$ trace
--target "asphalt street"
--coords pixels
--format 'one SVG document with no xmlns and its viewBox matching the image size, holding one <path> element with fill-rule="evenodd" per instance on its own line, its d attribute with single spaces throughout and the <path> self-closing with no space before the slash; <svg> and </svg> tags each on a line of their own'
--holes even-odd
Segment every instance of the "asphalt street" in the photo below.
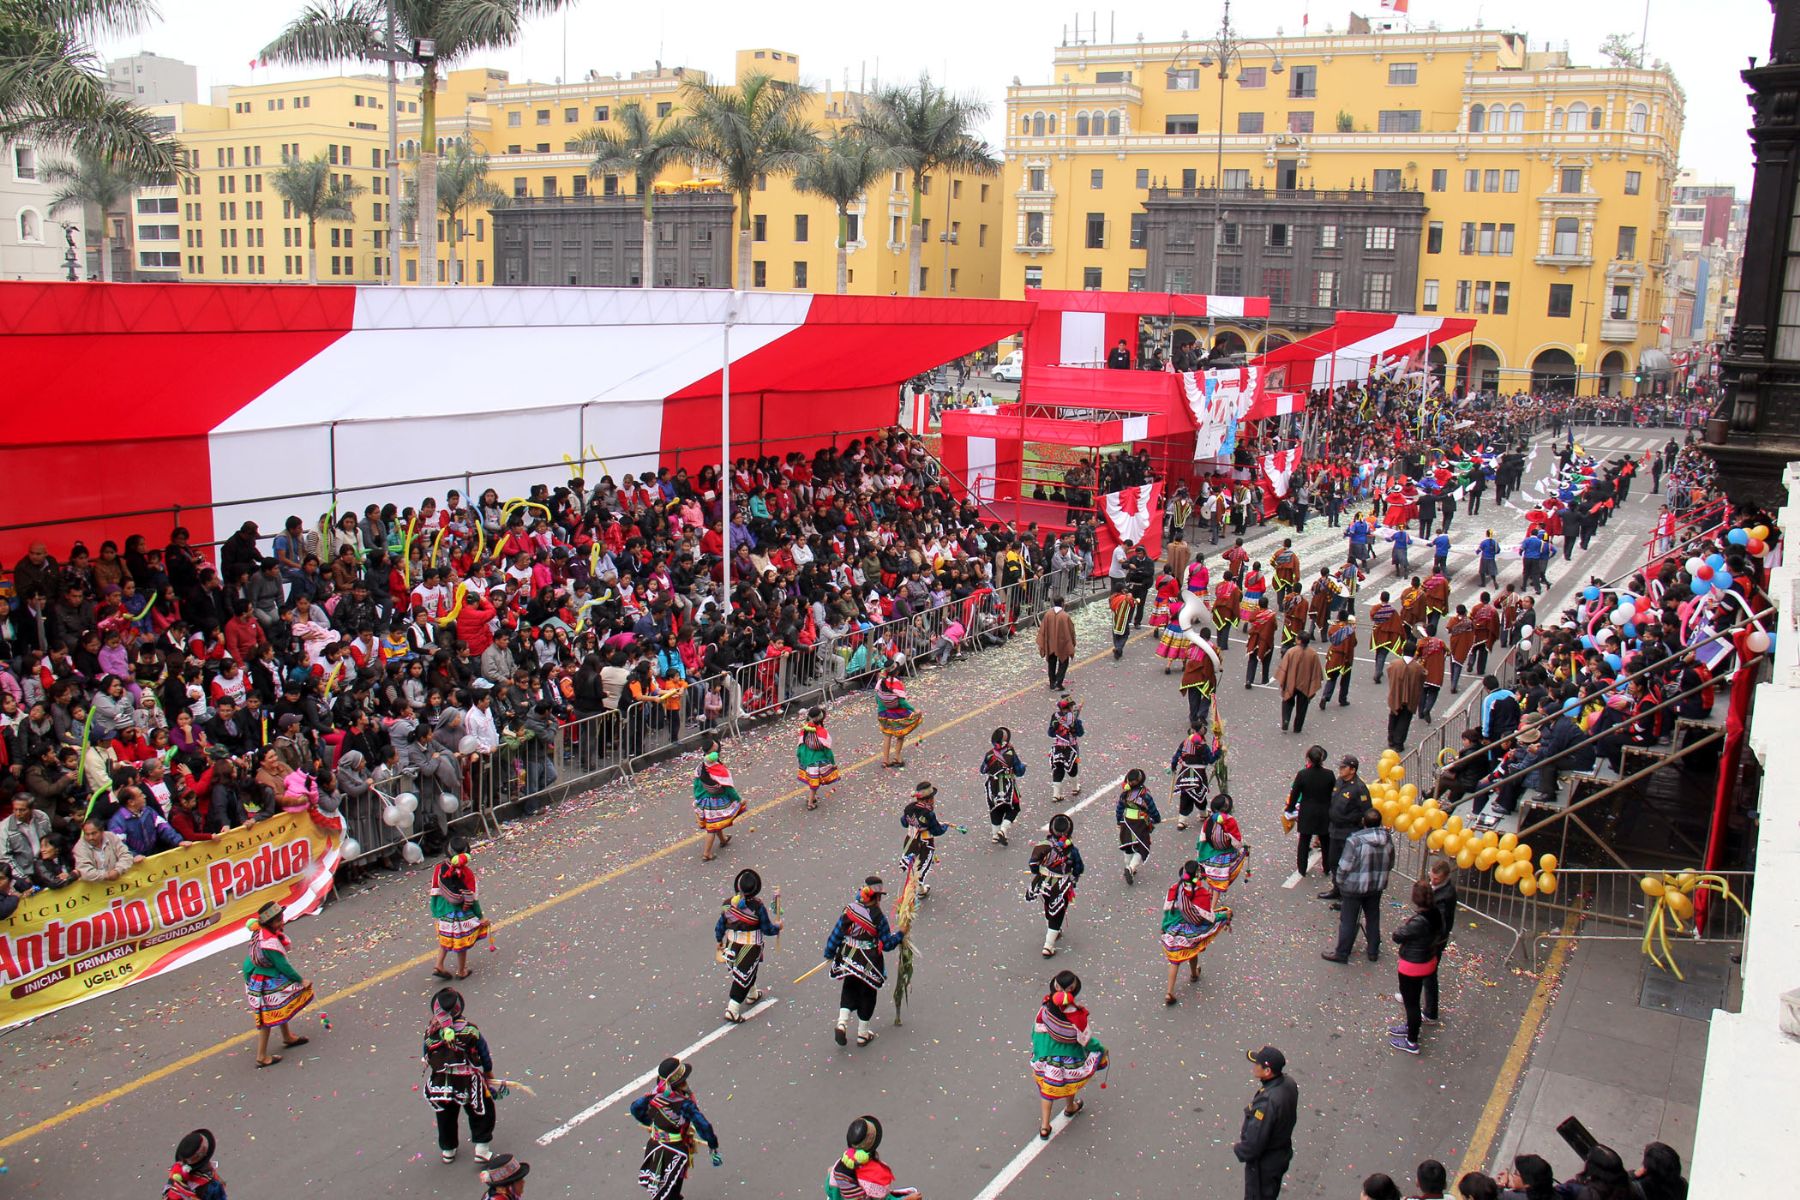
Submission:
<svg viewBox="0 0 1800 1200">
<path fill-rule="evenodd" d="M 1273 693 L 1243 689 L 1240 639 L 1221 670 L 1232 783 L 1254 866 L 1228 893 L 1235 925 L 1203 955 L 1204 978 L 1164 1008 L 1160 899 L 1193 844 L 1174 828 L 1166 765 L 1185 728 L 1185 706 L 1145 632 L 1115 665 L 1098 605 L 1078 614 L 1080 655 L 1068 678 L 1087 725 L 1075 836 L 1088 864 L 1057 958 L 1042 960 L 1042 913 L 1023 899 L 1029 838 L 1052 814 L 1045 728 L 1053 703 L 1027 631 L 1005 649 L 925 673 L 910 690 L 926 721 L 902 771 L 881 769 L 871 699 L 865 692 L 838 702 L 829 720 L 846 777 L 818 811 L 806 812 L 794 775 L 792 719 L 729 744 L 726 757 L 754 810 L 717 862 L 702 865 L 690 809 L 691 758 L 668 763 L 509 827 L 474 855 L 498 950 L 473 954 L 467 1013 L 489 1036 L 499 1074 L 531 1086 L 501 1101 L 496 1147 L 533 1161 L 532 1196 L 632 1197 L 642 1136 L 625 1109 L 661 1056 L 692 1047 L 696 1096 L 721 1135 L 724 1167 L 695 1166 L 689 1197 L 816 1197 L 851 1117 L 870 1111 L 885 1123 L 884 1159 L 933 1199 L 1001 1196 L 1161 1197 L 1178 1188 L 1232 1196 L 1242 1189 L 1230 1146 L 1253 1085 L 1243 1051 L 1269 1041 L 1285 1049 L 1302 1101 L 1288 1196 L 1343 1196 L 1374 1169 L 1405 1175 L 1424 1156 L 1459 1162 L 1536 981 L 1498 961 L 1509 940 L 1464 920 L 1445 968 L 1445 1018 L 1416 1059 L 1389 1049 L 1384 1029 L 1395 1019 L 1393 954 L 1337 967 L 1318 958 L 1336 924 L 1310 881 L 1285 889 L 1293 848 L 1275 819 L 1307 744 L 1375 759 L 1384 740 L 1386 700 L 1361 663 L 1351 706 L 1310 720 L 1305 736 L 1282 735 Z M 478 1196 L 470 1155 L 442 1166 L 420 1087 L 419 1042 L 434 989 L 426 869 L 380 879 L 292 928 L 295 961 L 322 998 L 295 1026 L 312 1041 L 272 1070 L 254 1071 L 236 957 L 224 956 L 50 1017 L 0 1038 L 9 1193 L 50 1198 L 156 1194 L 176 1140 L 191 1127 L 211 1127 L 233 1195 Z M 831 1037 L 838 987 L 822 972 L 799 984 L 856 884 L 871 871 L 899 882 L 900 810 L 917 779 L 936 782 L 941 815 L 970 829 L 943 840 L 932 893 L 913 929 L 919 967 L 902 1027 L 884 994 L 872 1046 L 838 1048 Z M 1074 969 L 1113 1067 L 1080 1116 L 1041 1145 L 1028 1060 L 1032 1015 L 1052 973 Z M 742 1027 L 720 1022 L 728 978 L 713 958 L 712 924 L 740 866 L 755 866 L 780 896 L 786 931 L 762 972 L 774 999 Z M 977 764 L 993 727 L 1008 724 L 1028 765 L 1025 812 L 1009 849 L 989 844 Z M 1657 508 L 1645 478 L 1587 554 L 1551 568 L 1552 596 L 1635 563 Z M 1124 883 L 1108 782 L 1142 766 L 1167 817 L 1135 888 Z M 1524 509 L 1491 506 L 1475 519 L 1459 515 L 1452 536 L 1471 547 L 1486 527 L 1516 543 Z M 1342 533 L 1315 519 L 1297 543 L 1305 576 L 1341 559 Z M 1667 434 L 1623 429 L 1593 437 L 1594 449 L 1643 453 Z M 1473 592 L 1473 555 L 1456 559 L 1455 601 Z M 1250 543 L 1265 559 L 1282 534 L 1271 526 Z M 1527 476 L 1533 484 L 1555 461 L 1542 449 Z"/>
</svg>

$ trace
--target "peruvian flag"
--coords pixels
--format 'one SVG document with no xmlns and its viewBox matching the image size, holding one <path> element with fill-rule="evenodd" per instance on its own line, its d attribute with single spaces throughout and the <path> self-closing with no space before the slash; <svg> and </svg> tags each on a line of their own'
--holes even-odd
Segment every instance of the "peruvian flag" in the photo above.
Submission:
<svg viewBox="0 0 1800 1200">
<path fill-rule="evenodd" d="M 1407 14 L 1408 8 L 1409 0 L 1380 0 L 1381 7 L 1392 11 L 1398 14 Z"/>
<path fill-rule="evenodd" d="M 1142 547 L 1153 560 L 1160 554 L 1163 525 L 1163 483 L 1158 481 L 1142 487 L 1132 487 L 1101 496 L 1099 507 L 1104 519 L 1096 526 L 1095 576 L 1105 575 L 1110 567 L 1113 548 L 1128 540 Z"/>
<path fill-rule="evenodd" d="M 1265 517 L 1275 514 L 1279 499 L 1289 494 L 1291 479 L 1301 462 L 1301 449 L 1297 447 L 1262 456 L 1258 461 L 1264 490 L 1263 504 Z"/>
</svg>

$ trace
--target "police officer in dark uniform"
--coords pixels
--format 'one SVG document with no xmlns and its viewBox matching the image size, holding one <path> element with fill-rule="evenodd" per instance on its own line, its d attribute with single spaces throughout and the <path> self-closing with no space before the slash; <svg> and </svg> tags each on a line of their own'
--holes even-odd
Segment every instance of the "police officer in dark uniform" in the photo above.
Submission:
<svg viewBox="0 0 1800 1200">
<path fill-rule="evenodd" d="M 1285 1074 L 1286 1058 L 1280 1050 L 1271 1045 L 1246 1053 L 1261 1086 L 1246 1109 L 1240 1137 L 1233 1147 L 1234 1154 L 1245 1167 L 1245 1200 L 1275 1200 L 1280 1194 L 1282 1179 L 1292 1160 L 1292 1137 L 1297 1115 L 1298 1093 L 1296 1084 Z"/>
</svg>

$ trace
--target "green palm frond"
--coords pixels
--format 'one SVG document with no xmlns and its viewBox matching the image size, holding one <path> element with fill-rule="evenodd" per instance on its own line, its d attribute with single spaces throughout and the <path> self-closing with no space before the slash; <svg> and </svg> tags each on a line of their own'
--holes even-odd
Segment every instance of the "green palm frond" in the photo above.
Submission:
<svg viewBox="0 0 1800 1200">
<path fill-rule="evenodd" d="M 103 214 L 123 207 L 137 188 L 145 185 L 146 179 L 114 158 L 83 151 L 72 160 L 49 163 L 41 173 L 41 180 L 53 190 L 48 210 L 51 216 L 59 217 L 72 212 L 79 213 L 92 206 Z"/>
<path fill-rule="evenodd" d="M 750 193 L 759 175 L 792 173 L 802 167 L 819 145 L 818 133 L 806 116 L 809 90 L 754 73 L 735 86 L 688 81 L 683 89 L 690 116 L 682 124 L 679 142 L 682 155 L 693 163 L 718 171 L 726 188 L 743 196 Z"/>
<path fill-rule="evenodd" d="M 916 83 L 883 89 L 851 127 L 890 154 L 895 163 L 913 172 L 915 179 L 933 170 L 944 169 L 960 173 L 986 175 L 997 173 L 1001 162 L 973 129 L 988 112 L 988 106 L 976 98 L 956 95 L 937 85 L 925 74 Z"/>
<path fill-rule="evenodd" d="M 853 130 L 840 130 L 827 139 L 796 173 L 793 181 L 795 190 L 828 200 L 841 212 L 857 202 L 893 165 L 892 156 L 884 149 Z"/>
<path fill-rule="evenodd" d="M 323 154 L 310 159 L 284 165 L 272 173 L 271 182 L 274 189 L 291 207 L 297 219 L 346 222 L 354 220 L 352 202 L 366 192 L 366 188 L 351 181 L 347 175 L 338 175 Z"/>
</svg>

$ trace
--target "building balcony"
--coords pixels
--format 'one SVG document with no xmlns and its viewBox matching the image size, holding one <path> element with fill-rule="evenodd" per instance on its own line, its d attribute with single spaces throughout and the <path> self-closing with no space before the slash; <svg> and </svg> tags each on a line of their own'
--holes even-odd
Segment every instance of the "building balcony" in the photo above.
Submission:
<svg viewBox="0 0 1800 1200">
<path fill-rule="evenodd" d="M 1048 239 L 1035 239 L 1017 243 L 1013 247 L 1014 253 L 1036 256 L 1054 253 L 1056 248 Z"/>
<path fill-rule="evenodd" d="M 1594 260 L 1591 255 L 1578 253 L 1572 254 L 1560 254 L 1551 253 L 1534 256 L 1535 265 L 1563 268 L 1592 266 Z"/>
<path fill-rule="evenodd" d="M 1636 341 L 1638 336 L 1638 325 L 1635 320 L 1628 318 L 1606 317 L 1600 323 L 1600 338 L 1603 342 L 1628 343 Z"/>
</svg>

